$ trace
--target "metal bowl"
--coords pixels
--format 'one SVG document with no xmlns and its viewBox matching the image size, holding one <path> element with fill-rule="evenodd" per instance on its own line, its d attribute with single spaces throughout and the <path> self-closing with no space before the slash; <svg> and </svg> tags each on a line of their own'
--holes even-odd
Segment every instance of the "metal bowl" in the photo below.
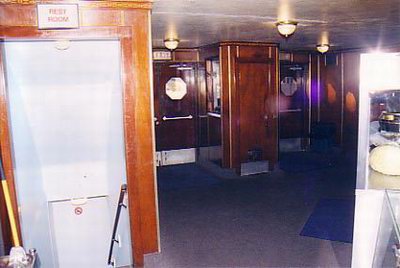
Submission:
<svg viewBox="0 0 400 268">
<path fill-rule="evenodd" d="M 379 121 L 380 131 L 394 133 L 400 133 L 400 113 L 396 112 L 389 112 L 383 111 L 385 112 L 382 112 L 379 118 Z"/>
</svg>

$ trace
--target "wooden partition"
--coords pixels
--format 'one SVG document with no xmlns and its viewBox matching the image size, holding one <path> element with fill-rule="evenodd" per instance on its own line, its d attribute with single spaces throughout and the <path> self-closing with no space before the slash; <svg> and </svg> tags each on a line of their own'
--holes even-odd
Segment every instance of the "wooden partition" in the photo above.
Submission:
<svg viewBox="0 0 400 268">
<path fill-rule="evenodd" d="M 226 168 L 233 168 L 240 172 L 240 165 L 248 161 L 248 151 L 256 149 L 261 150 L 263 160 L 268 160 L 272 169 L 277 160 L 278 146 L 278 67 L 278 45 L 269 43 L 233 42 L 222 42 L 216 44 L 200 48 L 200 61 L 219 57 L 221 89 L 221 116 L 222 148 L 222 166 Z M 207 107 L 212 106 L 208 97 Z"/>
<path fill-rule="evenodd" d="M 158 251 L 158 226 L 154 168 L 153 123 L 153 118 L 151 110 L 151 101 L 152 95 L 150 79 L 150 19 L 151 1 L 143 0 L 121 1 L 70 1 L 79 5 L 80 28 L 76 29 L 54 30 L 39 30 L 37 23 L 37 3 L 60 3 L 60 1 L 37 1 L 31 0 L 25 1 L 1 0 L 0 5 L 0 40 L 7 41 L 11 40 L 80 39 L 119 39 L 121 43 L 122 59 L 122 80 L 124 93 L 124 118 L 126 171 L 128 184 L 130 220 L 132 240 L 132 248 L 135 264 L 140 266 L 144 263 L 143 254 Z M 17 211 L 18 205 L 15 188 L 13 171 L 12 152 L 10 144 L 9 126 L 7 110 L 7 100 L 4 77 L 3 60 L 0 53 L 0 104 L 1 156 L 3 160 L 6 176 L 11 189 L 14 210 Z M 5 242 L 10 241 L 6 223 L 1 225 Z M 7 217 L 2 201 L 0 210 L 3 223 Z M 68 0 L 61 3 L 69 3 Z"/>
</svg>

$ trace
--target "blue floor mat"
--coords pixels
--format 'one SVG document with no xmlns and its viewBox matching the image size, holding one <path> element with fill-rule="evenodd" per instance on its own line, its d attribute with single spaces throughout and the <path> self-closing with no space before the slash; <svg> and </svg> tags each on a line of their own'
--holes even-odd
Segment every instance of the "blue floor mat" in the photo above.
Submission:
<svg viewBox="0 0 400 268">
<path fill-rule="evenodd" d="M 159 167 L 157 171 L 158 177 L 158 187 L 160 191 L 180 190 L 185 189 L 204 187 L 220 183 L 220 180 L 197 165 L 195 164 L 183 164 L 181 165 L 175 165 L 171 166 Z"/>
<path fill-rule="evenodd" d="M 352 243 L 353 237 L 354 209 L 355 198 L 350 198 L 348 199 L 321 199 L 315 208 L 301 232 L 300 235 L 340 242 Z"/>
</svg>

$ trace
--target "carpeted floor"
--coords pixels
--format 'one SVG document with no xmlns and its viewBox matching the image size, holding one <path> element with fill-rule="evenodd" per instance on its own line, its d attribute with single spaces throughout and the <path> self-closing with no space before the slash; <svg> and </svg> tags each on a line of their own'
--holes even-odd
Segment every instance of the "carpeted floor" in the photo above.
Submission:
<svg viewBox="0 0 400 268">
<path fill-rule="evenodd" d="M 159 191 L 164 192 L 162 191 L 180 190 L 194 188 L 201 188 L 211 186 L 220 183 L 220 180 L 199 166 L 195 164 L 187 164 L 183 165 L 179 165 L 162 168 L 158 169 L 157 175 L 159 179 L 158 184 Z"/>
<path fill-rule="evenodd" d="M 333 167 L 337 164 L 337 156 L 334 154 L 328 154 L 313 152 L 290 152 L 288 153 L 281 154 L 279 163 L 279 167 L 283 170 L 287 172 L 293 173 L 300 172 L 304 172 Z"/>
<path fill-rule="evenodd" d="M 230 179 L 219 179 L 225 176 L 215 176 L 196 165 L 161 167 L 157 175 L 160 187 L 159 194 L 161 253 L 145 256 L 145 267 L 319 267 L 351 267 L 351 244 L 299 235 L 321 198 L 338 199 L 348 198 L 354 195 L 355 177 L 354 167 L 344 161 L 332 167 L 293 173 L 280 170 L 258 176 L 234 177 Z M 170 187 L 165 185 L 171 176 L 178 178 L 193 171 L 200 176 L 192 174 L 189 181 L 205 178 L 205 183 L 201 183 L 200 187 L 185 187 Z"/>
</svg>

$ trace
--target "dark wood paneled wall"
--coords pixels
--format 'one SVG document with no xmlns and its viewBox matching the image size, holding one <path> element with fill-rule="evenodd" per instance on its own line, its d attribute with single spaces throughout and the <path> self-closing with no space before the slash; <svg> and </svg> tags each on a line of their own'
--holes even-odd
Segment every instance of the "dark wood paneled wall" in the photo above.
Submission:
<svg viewBox="0 0 400 268">
<path fill-rule="evenodd" d="M 358 129 L 359 85 L 360 57 L 360 53 L 352 53 L 342 53 L 343 69 L 343 99 L 344 97 L 343 106 L 343 147 L 347 150 L 354 151 L 357 149 L 358 135 Z"/>
<path fill-rule="evenodd" d="M 342 145 L 343 121 L 343 90 L 342 79 L 343 81 L 342 70 L 343 66 L 341 54 L 327 54 L 320 58 L 320 92 L 319 90 L 320 96 L 319 100 L 320 102 L 320 116 L 319 121 L 321 122 L 334 123 L 336 130 L 336 135 L 335 139 L 337 144 Z"/>
<path fill-rule="evenodd" d="M 318 54 L 313 54 L 311 58 L 311 87 L 312 101 L 311 105 L 312 109 L 311 118 L 313 122 L 333 123 L 336 128 L 336 134 L 335 138 L 336 144 L 346 150 L 354 150 L 357 148 L 358 122 L 358 102 L 360 52 L 338 52 L 336 53 L 329 53 L 324 55 Z"/>
<path fill-rule="evenodd" d="M 218 146 L 222 144 L 221 122 L 221 118 L 214 117 L 212 116 L 208 116 L 208 145 L 211 146 Z"/>
<path fill-rule="evenodd" d="M 153 63 L 154 75 L 154 102 L 156 122 L 156 146 L 157 150 L 166 150 L 213 146 L 221 145 L 221 120 L 215 117 L 209 116 L 211 98 L 207 89 L 212 85 L 211 76 L 207 71 L 207 62 L 203 56 L 204 61 L 199 61 L 199 50 L 203 51 L 202 55 L 207 55 L 212 58 L 218 58 L 219 47 L 215 48 L 211 46 L 206 49 L 202 48 L 198 49 L 177 49 L 172 54 L 172 60 L 168 61 L 156 61 Z M 172 77 L 181 77 L 186 83 L 188 87 L 188 94 L 180 101 L 172 101 L 165 93 L 165 83 Z M 190 114 L 194 116 L 193 120 L 184 120 L 165 122 L 162 121 L 163 116 L 184 116 Z M 193 67 L 193 70 L 186 70 L 180 71 L 175 68 L 169 67 L 181 64 Z"/>
<path fill-rule="evenodd" d="M 171 59 L 169 60 L 156 60 L 152 62 L 157 63 L 168 63 L 166 62 L 174 63 L 172 62 L 179 63 L 195 63 L 199 62 L 199 49 L 183 48 L 177 48 L 171 52 Z M 169 52 L 169 50 L 163 47 L 155 47 L 154 49 L 153 47 L 153 51 L 162 51 Z"/>
<path fill-rule="evenodd" d="M 352 52 L 340 52 L 323 54 L 293 52 L 286 56 L 290 63 L 299 63 L 308 64 L 308 78 L 306 90 L 309 102 L 305 105 L 310 108 L 305 114 L 303 119 L 297 118 L 303 123 L 305 128 L 317 122 L 328 123 L 333 123 L 336 128 L 336 134 L 335 138 L 336 144 L 346 150 L 350 150 L 354 151 L 357 147 L 358 123 L 358 101 L 359 77 L 360 51 Z M 282 117 L 280 123 L 287 124 L 286 119 Z M 280 137 L 286 137 L 286 134 L 281 132 Z M 307 114 L 310 119 L 310 125 L 307 121 Z M 299 128 L 297 123 L 292 126 Z"/>
<path fill-rule="evenodd" d="M 321 82 L 320 77 L 320 64 L 321 60 L 319 55 L 310 55 L 309 70 L 309 78 L 310 100 L 310 106 L 309 104 L 311 116 L 310 118 L 312 123 L 318 122 L 320 117 L 320 100 L 319 102 L 320 96 L 320 90 L 319 90 Z"/>
<path fill-rule="evenodd" d="M 158 230 L 153 151 L 153 120 L 151 110 L 150 56 L 150 30 L 149 26 L 151 5 L 151 1 L 144 0 L 138 1 L 71 1 L 71 3 L 78 3 L 81 8 L 80 13 L 81 28 L 76 30 L 54 31 L 37 29 L 36 3 L 59 3 L 59 1 L 9 1 L 5 0 L 0 2 L 0 39 L 5 40 L 14 39 L 42 39 L 107 38 L 117 38 L 121 40 L 123 71 L 122 77 L 124 88 L 124 114 L 127 176 L 129 197 L 129 204 L 133 254 L 136 266 L 142 266 L 144 262 L 143 254 L 158 251 Z M 5 95 L 5 88 L 0 84 L 2 92 L 0 100 L 1 108 L 1 153 L 12 194 L 14 208 L 17 212 L 17 201 L 13 179 L 13 171 L 12 154 L 10 146 L 7 118 L 7 99 Z M 0 209 L 2 221 L 8 217 L 4 213 L 4 209 Z"/>
<path fill-rule="evenodd" d="M 198 49 L 177 49 L 172 52 L 172 61 L 179 62 L 199 62 L 199 54 Z"/>
</svg>

